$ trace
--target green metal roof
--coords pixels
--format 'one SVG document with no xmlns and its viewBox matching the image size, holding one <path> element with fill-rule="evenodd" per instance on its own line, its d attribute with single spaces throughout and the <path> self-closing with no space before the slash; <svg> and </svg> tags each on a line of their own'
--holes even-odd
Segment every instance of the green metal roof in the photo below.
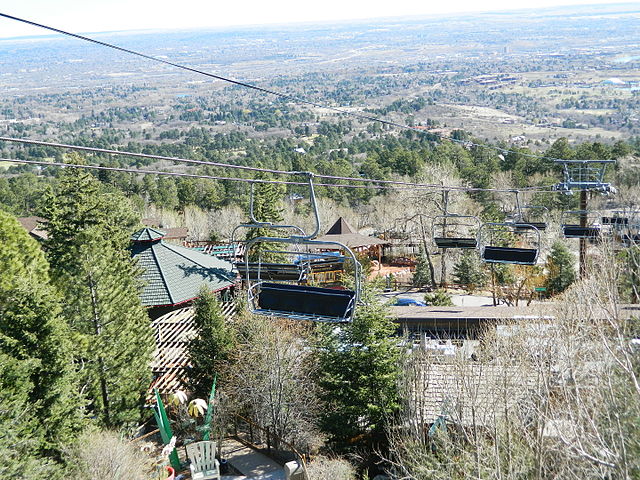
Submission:
<svg viewBox="0 0 640 480">
<path fill-rule="evenodd" d="M 145 242 L 159 240 L 163 238 L 166 235 L 165 232 L 155 229 L 147 227 L 136 231 L 131 237 L 132 242 Z"/>
<path fill-rule="evenodd" d="M 133 235 L 132 254 L 143 271 L 141 276 L 145 285 L 141 294 L 141 298 L 143 306 L 161 306 L 181 304 L 198 297 L 200 289 L 205 284 L 210 291 L 221 290 L 234 284 L 236 275 L 231 271 L 232 267 L 231 263 L 186 247 L 165 243 L 157 236 L 158 230 L 147 228 Z"/>
</svg>

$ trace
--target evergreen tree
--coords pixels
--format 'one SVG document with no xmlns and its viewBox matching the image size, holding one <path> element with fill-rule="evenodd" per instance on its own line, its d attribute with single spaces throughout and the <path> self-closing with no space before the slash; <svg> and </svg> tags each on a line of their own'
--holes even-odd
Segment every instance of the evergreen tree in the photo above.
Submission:
<svg viewBox="0 0 640 480">
<path fill-rule="evenodd" d="M 431 268 L 428 258 L 421 247 L 415 270 L 413 274 L 413 285 L 417 287 L 424 287 L 432 284 L 432 275 Z"/>
<path fill-rule="evenodd" d="M 481 287 L 486 283 L 486 275 L 483 269 L 477 254 L 474 252 L 464 252 L 454 266 L 454 278 L 457 284 L 465 286 L 469 292 L 473 292 L 476 288 Z"/>
<path fill-rule="evenodd" d="M 137 221 L 123 195 L 105 193 L 91 175 L 77 171 L 63 173 L 56 191 L 50 194 L 46 205 L 45 214 L 49 220 L 48 227 L 49 239 L 47 243 L 54 281 L 66 299 L 63 311 L 75 335 L 76 354 L 83 366 L 81 370 L 83 387 L 91 402 L 91 409 L 104 426 L 120 426 L 140 419 L 145 394 L 150 381 L 150 361 L 154 346 L 148 317 L 140 303 L 138 273 L 128 250 L 130 232 Z"/>
<path fill-rule="evenodd" d="M 447 307 L 450 306 L 454 306 L 451 296 L 447 292 L 447 290 L 439 289 L 431 293 L 425 293 L 424 300 L 427 305 L 434 306 L 443 306 Z"/>
<path fill-rule="evenodd" d="M 263 222 L 280 223 L 283 219 L 281 204 L 281 198 L 284 193 L 284 189 L 282 185 L 270 183 L 257 183 L 254 187 L 253 206 L 254 216 L 258 221 Z M 257 261 L 259 257 L 262 261 L 275 262 L 281 259 L 281 256 L 271 253 L 263 253 L 269 251 L 276 250 L 278 246 L 268 243 L 258 243 L 252 249 L 250 255 L 250 261 Z M 266 228 L 252 228 L 247 234 L 246 239 L 250 240 L 257 237 L 268 236 L 276 236 L 287 235 L 288 233 L 281 230 L 270 229 Z"/>
<path fill-rule="evenodd" d="M 396 327 L 388 316 L 386 307 L 376 300 L 374 292 L 367 290 L 363 294 L 364 305 L 358 309 L 353 322 L 340 329 L 330 328 L 324 329 L 321 336 L 319 362 L 321 397 L 325 404 L 323 410 L 322 427 L 337 448 L 345 449 L 363 439 L 376 443 L 384 441 L 384 421 L 399 408 L 397 385 L 399 373 L 399 353 L 393 335 Z"/>
<path fill-rule="evenodd" d="M 547 265 L 548 275 L 545 284 L 549 295 L 555 295 L 560 293 L 567 289 L 576 279 L 575 260 L 564 243 L 560 241 L 556 241 L 552 246 L 551 251 L 547 260 Z"/>
<path fill-rule="evenodd" d="M 187 380 L 186 385 L 197 397 L 208 398 L 214 377 L 220 374 L 234 348 L 235 343 L 232 331 L 226 324 L 220 303 L 216 294 L 202 288 L 199 298 L 195 302 L 195 312 L 194 319 L 197 335 L 189 342 L 188 353 L 191 365 L 187 372 Z"/>
<path fill-rule="evenodd" d="M 37 435 L 42 440 L 34 441 L 34 451 L 55 454 L 59 446 L 69 440 L 81 426 L 82 402 L 77 394 L 68 327 L 60 316 L 59 299 L 49 279 L 49 267 L 39 245 L 12 216 L 0 211 L 0 353 L 8 359 L 12 359 L 25 365 L 25 371 L 19 383 L 9 383 L 2 390 L 2 396 L 23 395 L 29 406 L 29 415 L 39 422 L 37 428 L 42 432 Z"/>
<path fill-rule="evenodd" d="M 41 447 L 45 440 L 46 433 L 42 422 L 33 411 L 37 409 L 32 402 L 31 398 L 36 387 L 30 379 L 38 375 L 41 368 L 37 359 L 20 360 L 0 352 L 0 423 L 0 431 L 2 431 L 2 440 L 0 444 L 0 474 L 4 478 L 27 480 L 49 480 L 61 478 L 61 468 L 56 463 L 42 455 Z"/>
</svg>

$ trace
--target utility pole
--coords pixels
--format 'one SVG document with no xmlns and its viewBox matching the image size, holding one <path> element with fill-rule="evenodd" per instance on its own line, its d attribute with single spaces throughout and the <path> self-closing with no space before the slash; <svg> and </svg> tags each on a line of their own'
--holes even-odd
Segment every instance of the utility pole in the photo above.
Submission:
<svg viewBox="0 0 640 480">
<path fill-rule="evenodd" d="M 446 238 L 447 220 L 449 197 L 449 191 L 442 189 L 442 207 L 443 213 L 442 236 Z M 440 287 L 445 289 L 446 285 L 446 281 L 447 271 L 446 267 L 447 255 L 447 249 L 443 249 L 441 252 L 441 270 Z"/>
<path fill-rule="evenodd" d="M 579 240 L 579 268 L 580 278 L 585 278 L 587 269 L 586 261 L 587 239 L 585 234 Z M 587 190 L 580 190 L 580 226 L 583 232 L 584 232 L 587 226 Z"/>
</svg>

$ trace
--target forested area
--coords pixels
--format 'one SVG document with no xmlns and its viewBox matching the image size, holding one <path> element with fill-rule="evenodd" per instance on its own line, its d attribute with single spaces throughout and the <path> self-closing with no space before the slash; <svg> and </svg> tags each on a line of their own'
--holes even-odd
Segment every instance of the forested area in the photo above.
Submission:
<svg viewBox="0 0 640 480">
<path fill-rule="evenodd" d="M 347 137 L 350 132 L 349 122 L 317 127 L 323 131 L 303 153 L 295 151 L 299 144 L 293 137 L 264 144 L 240 134 L 210 134 L 202 127 L 180 133 L 180 142 L 161 145 L 127 144 L 126 151 L 145 154 L 234 164 L 289 171 L 312 171 L 319 174 L 382 179 L 402 179 L 420 181 L 428 165 L 448 169 L 466 186 L 478 188 L 516 189 L 526 187 L 548 187 L 558 183 L 561 176 L 561 168 L 549 159 L 624 159 L 639 152 L 640 142 L 633 139 L 629 142 L 619 141 L 612 145 L 596 142 L 572 145 L 565 139 L 558 139 L 547 151 L 535 152 L 528 148 L 502 144 L 491 146 L 469 146 L 473 140 L 465 131 L 453 132 L 456 142 L 441 140 L 431 134 L 407 131 L 400 135 L 379 133 L 375 138 Z M 161 209 L 184 211 L 185 207 L 195 206 L 203 210 L 210 210 L 235 204 L 244 205 L 248 202 L 248 190 L 234 181 L 166 177 L 104 171 L 95 174 L 102 184 L 128 195 L 140 211 L 149 203 Z M 7 211 L 24 216 L 36 212 L 47 185 L 52 184 L 59 173 L 56 168 L 35 168 L 28 166 L 12 166 L 0 180 L 0 201 Z M 318 194 L 350 207 L 360 206 L 371 200 L 374 195 L 385 195 L 386 191 L 317 187 Z M 93 164 L 114 167 L 146 168 L 155 163 L 152 158 L 132 158 L 94 154 L 87 160 Z M 63 149 L 48 147 L 26 147 L 12 152 L 16 158 L 52 158 L 58 160 L 69 159 Z M 636 171 L 622 162 L 607 173 L 622 188 L 635 186 L 638 182 Z M 559 203 L 557 195 L 540 195 L 531 202 L 551 209 L 571 205 Z M 229 171 L 220 167 L 193 167 L 187 171 L 204 175 L 229 176 Z M 77 138 L 72 144 L 112 149 L 109 140 L 84 142 Z M 471 194 L 488 211 L 496 200 L 489 194 Z M 234 175 L 250 177 L 250 173 L 233 171 Z M 240 150 L 242 154 L 228 154 L 229 150 Z M 176 171 L 163 165 L 161 171 Z M 4 142 L 5 151 L 9 151 L 8 142 Z"/>
</svg>

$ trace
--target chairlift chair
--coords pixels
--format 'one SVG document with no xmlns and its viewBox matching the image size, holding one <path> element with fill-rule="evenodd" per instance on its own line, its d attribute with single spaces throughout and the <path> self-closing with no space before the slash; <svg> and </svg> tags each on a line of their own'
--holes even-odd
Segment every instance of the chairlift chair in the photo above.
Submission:
<svg viewBox="0 0 640 480">
<path fill-rule="evenodd" d="M 246 263 L 243 255 L 242 260 L 234 262 L 234 268 L 242 280 L 246 280 L 249 277 L 254 280 L 259 277 L 264 279 L 302 281 L 305 277 L 307 272 L 299 265 L 274 262 L 250 262 Z M 295 225 L 282 225 L 269 222 L 260 221 L 255 217 L 254 206 L 254 184 L 251 182 L 250 193 L 250 201 L 249 210 L 250 222 L 240 224 L 235 227 L 231 235 L 230 244 L 234 251 L 241 251 L 241 243 L 244 247 L 244 253 L 246 253 L 246 241 L 240 241 L 237 237 L 238 232 L 243 229 L 254 229 L 258 228 L 292 230 L 303 236 L 306 234 L 303 229 Z"/>
<path fill-rule="evenodd" d="M 261 278 L 267 280 L 304 282 L 309 272 L 308 265 L 302 263 L 270 262 L 264 262 L 260 261 L 246 263 L 242 262 L 237 262 L 236 267 L 238 273 L 243 280 L 249 279 L 254 280 Z M 269 250 L 263 253 L 274 254 L 280 256 L 295 254 L 299 252 L 271 251 Z"/>
<path fill-rule="evenodd" d="M 609 216 L 602 216 L 602 224 L 609 226 L 615 239 L 619 241 L 624 247 L 632 247 L 640 244 L 640 223 L 639 212 L 615 211 Z"/>
<path fill-rule="evenodd" d="M 525 228 L 525 224 L 503 223 L 484 223 L 480 228 L 478 236 L 480 247 L 480 252 L 482 260 L 487 263 L 517 264 L 524 265 L 535 265 L 539 256 L 540 232 L 534 225 L 529 225 Z M 523 246 L 513 247 L 504 237 L 510 234 L 518 238 Z"/>
<path fill-rule="evenodd" d="M 471 231 L 479 229 L 481 222 L 477 217 L 470 215 L 448 214 L 445 214 L 434 217 L 432 226 L 433 238 L 437 247 L 441 249 L 475 249 L 478 245 L 478 241 L 476 235 L 471 235 Z"/>
<path fill-rule="evenodd" d="M 629 223 L 629 218 L 621 216 L 615 214 L 612 216 L 601 216 L 602 225 L 608 225 L 614 228 L 621 228 L 627 226 Z"/>
<path fill-rule="evenodd" d="M 529 229 L 532 226 L 536 227 L 540 232 L 546 230 L 547 225 L 545 219 L 546 216 L 549 212 L 548 208 L 544 206 L 534 205 L 521 205 L 520 198 L 520 190 L 512 190 L 515 195 L 516 210 L 512 217 L 514 226 L 516 230 L 522 233 Z"/>
<path fill-rule="evenodd" d="M 601 233 L 601 225 L 597 223 L 592 212 L 581 210 L 575 211 L 567 211 L 562 213 L 561 221 L 563 236 L 566 238 L 581 238 L 594 240 L 600 237 Z M 588 217 L 586 225 L 582 225 L 578 222 L 576 224 L 576 219 L 582 216 L 586 216 Z"/>
<path fill-rule="evenodd" d="M 315 194 L 313 189 L 312 174 L 304 173 L 309 177 L 310 198 L 316 222 L 314 233 L 307 235 L 303 234 L 284 237 L 264 236 L 247 240 L 244 258 L 244 270 L 246 275 L 248 306 L 252 313 L 265 316 L 333 323 L 349 322 L 353 319 L 360 294 L 360 285 L 361 267 L 354 254 L 347 246 L 339 242 L 318 241 L 313 239 L 319 234 L 320 223 Z M 257 267 L 252 269 L 249 260 L 252 249 L 262 243 L 271 245 L 275 244 L 294 245 L 303 250 L 321 249 L 330 246 L 335 247 L 345 253 L 339 260 L 349 259 L 353 264 L 354 289 L 339 289 L 318 287 L 307 285 L 303 276 L 295 280 L 293 272 L 300 271 L 310 272 L 311 256 L 321 256 L 324 254 L 303 254 L 299 251 L 281 250 L 279 253 L 298 256 L 297 263 L 293 260 L 285 269 L 282 264 L 277 264 L 280 272 L 287 272 L 279 277 L 272 274 L 275 264 L 271 264 L 268 269 L 261 268 L 262 264 L 259 260 Z M 288 228 L 285 226 L 269 225 L 269 228 Z"/>
<path fill-rule="evenodd" d="M 529 228 L 529 226 L 533 226 L 540 231 L 545 231 L 547 227 L 545 217 L 549 212 L 548 208 L 544 206 L 532 205 L 525 205 L 521 207 L 521 216 L 515 220 L 516 227 L 525 230 Z"/>
</svg>

